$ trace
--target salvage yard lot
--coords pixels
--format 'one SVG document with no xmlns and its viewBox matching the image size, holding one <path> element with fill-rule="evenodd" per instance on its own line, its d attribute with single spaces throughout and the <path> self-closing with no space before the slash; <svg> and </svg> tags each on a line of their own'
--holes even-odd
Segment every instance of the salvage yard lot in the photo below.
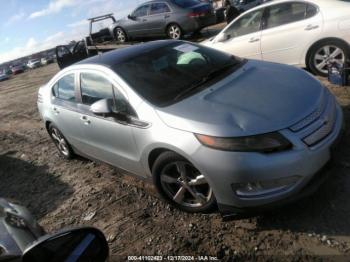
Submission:
<svg viewBox="0 0 350 262">
<path fill-rule="evenodd" d="M 250 258 L 283 260 L 288 255 L 312 259 L 308 255 L 323 255 L 326 260 L 337 254 L 341 260 L 350 257 L 350 132 L 346 133 L 334 157 L 334 163 L 330 171 L 330 177 L 315 195 L 292 205 L 263 215 L 224 223 L 219 214 L 195 215 L 180 212 L 159 200 L 152 185 L 125 175 L 121 172 L 105 164 L 95 163 L 82 158 L 66 161 L 59 156 L 40 119 L 36 104 L 38 88 L 49 80 L 59 69 L 55 63 L 47 66 L 15 76 L 11 80 L 0 83 L 0 196 L 20 203 L 28 207 L 46 231 L 53 232 L 66 226 L 92 225 L 101 229 L 108 239 L 113 261 L 128 255 L 198 255 L 209 255 L 221 257 L 234 254 L 239 258 Z M 350 123 L 350 93 L 347 88 L 334 87 L 327 84 L 328 88 L 334 93 L 344 109 L 346 123 Z"/>
</svg>

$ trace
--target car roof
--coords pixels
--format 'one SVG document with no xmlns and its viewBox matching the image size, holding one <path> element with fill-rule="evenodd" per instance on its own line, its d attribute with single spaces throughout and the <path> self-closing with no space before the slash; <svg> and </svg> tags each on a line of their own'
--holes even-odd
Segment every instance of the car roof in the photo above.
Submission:
<svg viewBox="0 0 350 262">
<path fill-rule="evenodd" d="M 73 65 L 83 65 L 92 64 L 101 65 L 112 68 L 113 67 L 126 61 L 129 61 L 136 57 L 140 55 L 154 50 L 160 48 L 164 47 L 172 43 L 177 43 L 175 42 L 183 43 L 183 41 L 171 40 L 157 40 L 159 41 L 154 41 L 146 43 L 141 44 L 137 44 L 132 46 L 111 51 L 88 58 L 81 61 Z"/>
<path fill-rule="evenodd" d="M 260 9 L 261 8 L 273 5 L 280 3 L 293 2 L 302 2 L 311 3 L 316 5 L 322 8 L 322 9 L 329 8 L 346 7 L 350 7 L 349 3 L 339 0 L 275 0 L 267 2 L 265 4 L 261 5 L 258 6 L 249 10 L 248 12 Z"/>
</svg>

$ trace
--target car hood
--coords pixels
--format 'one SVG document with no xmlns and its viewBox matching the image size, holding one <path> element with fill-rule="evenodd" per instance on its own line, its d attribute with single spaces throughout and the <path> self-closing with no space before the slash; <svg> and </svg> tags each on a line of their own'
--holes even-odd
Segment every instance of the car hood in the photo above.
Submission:
<svg viewBox="0 0 350 262">
<path fill-rule="evenodd" d="M 171 106 L 155 109 L 165 124 L 171 127 L 195 133 L 216 136 L 229 137 L 254 135 L 277 131 L 290 127 L 312 113 L 326 96 L 326 89 L 315 78 L 305 71 L 289 66 L 273 63 L 250 60 L 232 74 L 208 88 Z"/>
</svg>

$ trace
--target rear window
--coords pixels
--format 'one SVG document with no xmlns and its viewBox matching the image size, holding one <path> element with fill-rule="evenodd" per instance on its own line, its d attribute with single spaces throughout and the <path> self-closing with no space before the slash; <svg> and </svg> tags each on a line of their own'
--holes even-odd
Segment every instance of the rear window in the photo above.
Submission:
<svg viewBox="0 0 350 262">
<path fill-rule="evenodd" d="M 197 0 L 172 0 L 174 4 L 175 4 L 183 8 L 186 8 L 194 6 L 200 4 L 201 2 Z"/>
</svg>

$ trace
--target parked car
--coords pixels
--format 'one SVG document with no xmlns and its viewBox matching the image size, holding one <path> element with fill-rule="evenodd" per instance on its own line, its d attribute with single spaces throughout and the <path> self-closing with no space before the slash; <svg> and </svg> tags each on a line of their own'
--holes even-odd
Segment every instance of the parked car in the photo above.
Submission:
<svg viewBox="0 0 350 262">
<path fill-rule="evenodd" d="M 83 227 L 71 229 L 66 229 L 52 235 L 47 235 L 27 209 L 25 207 L 12 203 L 0 198 L 0 261 L 15 262 L 31 262 L 54 261 L 90 261 L 103 262 L 107 261 L 109 251 L 106 239 L 102 232 L 97 229 L 89 227 Z"/>
<path fill-rule="evenodd" d="M 41 58 L 41 60 L 40 61 L 42 65 L 45 65 L 50 64 L 54 62 L 54 59 L 51 57 L 50 56 L 46 57 Z"/>
<path fill-rule="evenodd" d="M 128 17 L 118 21 L 111 26 L 110 29 L 118 42 L 124 42 L 130 39 L 144 37 L 167 36 L 173 39 L 180 39 L 184 34 L 198 32 L 203 28 L 212 25 L 216 23 L 216 16 L 213 8 L 210 3 L 203 3 L 198 0 L 161 0 L 159 1 L 150 1 L 142 4 L 135 9 Z"/>
<path fill-rule="evenodd" d="M 267 2 L 272 0 L 222 0 L 223 4 L 226 8 L 229 6 L 233 6 L 237 8 L 240 12 L 244 12 L 250 9 Z"/>
<path fill-rule="evenodd" d="M 343 119 L 342 110 L 331 93 L 316 79 L 301 69 L 284 65 L 253 60 L 244 60 L 207 47 L 183 41 L 166 40 L 151 42 L 109 52 L 89 58 L 62 70 L 45 85 L 39 89 L 38 107 L 46 128 L 62 156 L 69 159 L 78 154 L 108 163 L 152 181 L 162 196 L 173 205 L 188 212 L 203 212 L 212 209 L 217 202 L 220 210 L 225 216 L 269 206 L 281 205 L 286 201 L 294 200 L 314 191 L 324 178 L 324 173 L 319 173 L 331 158 L 331 149 L 341 134 Z"/>
<path fill-rule="evenodd" d="M 41 66 L 41 61 L 38 59 L 30 59 L 27 64 L 27 67 L 31 69 L 33 69 L 37 68 Z"/>
<path fill-rule="evenodd" d="M 0 81 L 4 81 L 9 79 L 9 75 L 7 74 L 5 70 L 1 71 L 0 72 Z"/>
<path fill-rule="evenodd" d="M 16 75 L 17 74 L 23 73 L 25 70 L 24 66 L 22 64 L 19 64 L 11 66 L 11 68 L 12 74 Z"/>
<path fill-rule="evenodd" d="M 314 74 L 325 76 L 328 74 L 328 64 L 331 62 L 337 62 L 343 64 L 349 59 L 350 51 L 350 18 L 349 14 L 350 10 L 350 4 L 342 1 L 314 0 L 298 1 L 286 0 L 272 2 L 253 9 L 243 14 L 226 27 L 215 37 L 207 41 L 203 42 L 203 44 L 226 52 L 244 57 L 293 65 L 300 67 L 306 67 L 311 70 Z"/>
</svg>

